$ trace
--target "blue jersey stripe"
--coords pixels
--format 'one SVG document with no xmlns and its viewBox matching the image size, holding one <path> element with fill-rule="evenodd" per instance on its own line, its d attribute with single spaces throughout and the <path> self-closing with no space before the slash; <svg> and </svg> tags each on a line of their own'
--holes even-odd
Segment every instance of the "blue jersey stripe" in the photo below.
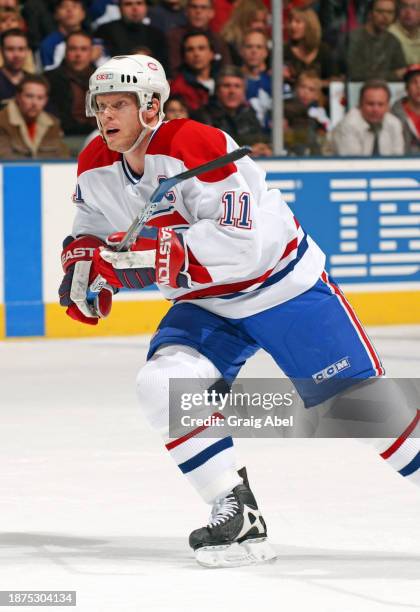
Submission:
<svg viewBox="0 0 420 612">
<path fill-rule="evenodd" d="M 190 459 L 180 464 L 179 463 L 179 467 L 184 474 L 188 473 L 204 464 L 210 459 L 217 454 L 228 448 L 233 446 L 233 442 L 230 436 L 219 440 L 202 451 Z"/>
<path fill-rule="evenodd" d="M 41 173 L 39 165 L 17 165 L 3 166 L 3 221 L 5 253 L 4 270 L 4 290 L 6 309 L 6 335 L 10 337 L 23 336 L 44 335 L 44 309 L 42 291 L 42 225 L 41 202 Z"/>
<path fill-rule="evenodd" d="M 403 476 L 408 476 L 412 474 L 417 470 L 420 469 L 420 451 L 419 451 L 412 461 L 399 471 L 399 473 Z"/>
<path fill-rule="evenodd" d="M 219 297 L 226 300 L 235 298 L 242 295 L 249 295 L 277 283 L 290 273 L 303 256 L 308 248 L 307 234 L 305 233 L 303 238 L 298 247 L 295 259 L 289 262 L 289 264 L 284 268 L 271 276 L 258 287 L 250 292 L 238 292 L 223 296 L 213 296 L 215 297 Z M 206 297 L 212 297 L 211 295 Z"/>
</svg>

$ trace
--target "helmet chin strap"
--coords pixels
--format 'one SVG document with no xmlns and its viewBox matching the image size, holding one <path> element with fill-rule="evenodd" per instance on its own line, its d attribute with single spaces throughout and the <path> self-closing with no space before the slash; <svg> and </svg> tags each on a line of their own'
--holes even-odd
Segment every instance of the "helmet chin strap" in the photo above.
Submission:
<svg viewBox="0 0 420 612">
<path fill-rule="evenodd" d="M 164 114 L 160 111 L 159 112 L 158 119 L 157 123 L 152 126 L 145 123 L 143 119 L 143 111 L 147 111 L 147 105 L 139 107 L 139 120 L 143 128 L 140 132 L 139 135 L 131 147 L 127 150 L 122 153 L 127 154 L 133 152 L 139 145 L 149 133 L 157 129 L 161 125 L 164 118 Z"/>
<path fill-rule="evenodd" d="M 128 154 L 134 151 L 140 144 L 148 134 L 152 132 L 155 128 L 155 126 L 151 127 L 150 128 L 149 126 L 144 128 L 140 131 L 139 135 L 130 148 L 124 151 L 123 150 L 123 154 Z"/>
</svg>

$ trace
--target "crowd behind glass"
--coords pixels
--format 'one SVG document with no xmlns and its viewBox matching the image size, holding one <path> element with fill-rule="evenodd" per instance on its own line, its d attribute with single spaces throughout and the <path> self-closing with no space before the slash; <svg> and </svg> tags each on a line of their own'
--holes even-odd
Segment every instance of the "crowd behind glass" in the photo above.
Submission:
<svg viewBox="0 0 420 612">
<path fill-rule="evenodd" d="M 0 0 L 0 158 L 5 159 L 55 159 L 75 157 L 84 145 L 97 134 L 96 120 L 85 116 L 84 102 L 90 76 L 98 66 L 114 55 L 141 53 L 153 56 L 163 64 L 171 84 L 171 96 L 165 106 L 167 120 L 188 117 L 220 128 L 232 135 L 238 143 L 251 145 L 254 157 L 270 156 L 272 133 L 271 11 L 270 0 L 158 0 L 150 4 L 143 0 L 23 0 Z M 420 0 L 283 0 L 284 43 L 283 84 L 284 117 L 283 128 L 285 154 L 292 156 L 416 156 L 420 150 Z"/>
</svg>

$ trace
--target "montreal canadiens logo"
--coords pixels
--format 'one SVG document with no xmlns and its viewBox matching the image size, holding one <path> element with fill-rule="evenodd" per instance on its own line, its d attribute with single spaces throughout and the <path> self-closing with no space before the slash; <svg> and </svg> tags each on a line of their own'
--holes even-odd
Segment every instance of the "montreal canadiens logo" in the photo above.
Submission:
<svg viewBox="0 0 420 612">
<path fill-rule="evenodd" d="M 152 70 L 158 71 L 156 70 L 158 70 L 158 66 L 154 63 L 152 62 L 148 62 L 147 66 Z"/>
<path fill-rule="evenodd" d="M 96 75 L 96 80 L 112 80 L 113 76 L 113 74 L 111 73 L 100 73 Z"/>
</svg>

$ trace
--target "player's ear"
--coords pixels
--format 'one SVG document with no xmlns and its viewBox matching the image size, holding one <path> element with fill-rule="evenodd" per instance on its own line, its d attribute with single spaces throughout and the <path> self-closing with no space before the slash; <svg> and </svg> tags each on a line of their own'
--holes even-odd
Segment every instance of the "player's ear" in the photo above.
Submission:
<svg viewBox="0 0 420 612">
<path fill-rule="evenodd" d="M 160 101 L 157 97 L 153 97 L 150 103 L 146 112 L 146 119 L 151 120 L 159 114 L 160 106 Z"/>
</svg>

